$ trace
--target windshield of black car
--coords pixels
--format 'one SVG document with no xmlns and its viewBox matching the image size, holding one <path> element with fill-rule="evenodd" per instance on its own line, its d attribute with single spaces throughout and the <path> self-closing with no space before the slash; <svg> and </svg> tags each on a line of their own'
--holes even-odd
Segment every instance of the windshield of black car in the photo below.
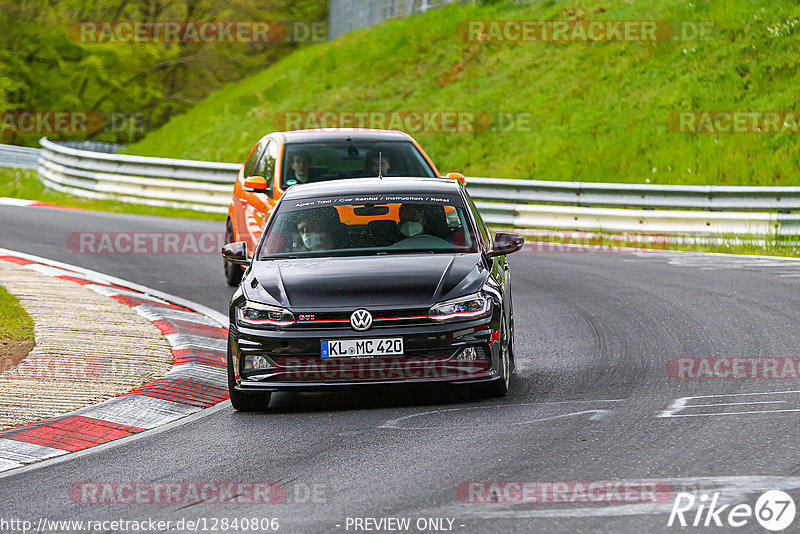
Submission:
<svg viewBox="0 0 800 534">
<path fill-rule="evenodd" d="M 348 256 L 385 254 L 477 252 L 477 240 L 460 197 L 456 195 L 412 194 L 381 194 L 344 197 L 324 197 L 282 201 L 271 218 L 260 243 L 258 258 Z"/>
<path fill-rule="evenodd" d="M 286 145 L 283 158 L 281 183 L 282 189 L 297 183 L 317 182 L 340 179 L 378 176 L 379 161 L 383 176 L 435 177 L 435 173 L 422 154 L 413 143 L 406 141 L 381 141 L 355 142 L 337 141 L 335 142 L 293 143 Z"/>
</svg>

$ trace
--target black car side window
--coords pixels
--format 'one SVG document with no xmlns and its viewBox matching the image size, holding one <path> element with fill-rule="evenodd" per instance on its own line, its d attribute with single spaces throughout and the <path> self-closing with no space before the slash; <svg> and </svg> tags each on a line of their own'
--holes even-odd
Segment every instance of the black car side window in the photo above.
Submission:
<svg viewBox="0 0 800 534">
<path fill-rule="evenodd" d="M 469 202 L 470 209 L 476 222 L 477 228 L 486 248 L 491 247 L 492 241 L 491 234 L 486 226 L 471 197 L 464 191 L 465 195 Z"/>
</svg>

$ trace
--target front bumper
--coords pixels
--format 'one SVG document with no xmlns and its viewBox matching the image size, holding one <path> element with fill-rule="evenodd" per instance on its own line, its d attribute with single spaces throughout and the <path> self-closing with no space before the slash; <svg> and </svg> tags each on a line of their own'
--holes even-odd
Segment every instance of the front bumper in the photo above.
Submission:
<svg viewBox="0 0 800 534">
<path fill-rule="evenodd" d="M 365 332 L 357 332 L 345 329 L 315 330 L 302 329 L 268 330 L 230 326 L 228 351 L 234 373 L 236 389 L 240 391 L 316 391 L 330 389 L 432 383 L 462 384 L 499 380 L 499 320 L 490 317 L 470 322 L 421 325 L 404 327 L 374 328 Z M 321 340 L 372 338 L 390 338 L 403 337 L 404 356 L 361 358 L 337 357 L 321 357 Z M 261 367 L 252 368 L 253 356 L 260 356 Z"/>
</svg>

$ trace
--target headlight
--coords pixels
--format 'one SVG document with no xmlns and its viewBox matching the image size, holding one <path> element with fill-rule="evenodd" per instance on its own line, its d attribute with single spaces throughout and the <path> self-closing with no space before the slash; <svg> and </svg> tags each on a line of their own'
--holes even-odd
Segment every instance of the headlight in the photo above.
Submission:
<svg viewBox="0 0 800 534">
<path fill-rule="evenodd" d="M 473 319 L 488 316 L 491 311 L 491 299 L 480 293 L 441 302 L 431 307 L 429 313 L 429 318 L 438 321 L 457 321 Z"/>
<path fill-rule="evenodd" d="M 293 314 L 289 310 L 282 308 L 247 301 L 242 306 L 237 309 L 237 317 L 239 325 L 254 326 L 286 326 L 294 324 L 295 320 Z"/>
</svg>

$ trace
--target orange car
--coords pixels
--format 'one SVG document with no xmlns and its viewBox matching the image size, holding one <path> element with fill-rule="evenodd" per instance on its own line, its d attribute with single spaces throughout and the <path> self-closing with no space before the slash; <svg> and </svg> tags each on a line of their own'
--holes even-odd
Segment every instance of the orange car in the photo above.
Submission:
<svg viewBox="0 0 800 534">
<path fill-rule="evenodd" d="M 253 146 L 237 177 L 226 223 L 225 238 L 227 243 L 242 241 L 247 243 L 248 254 L 252 254 L 261 236 L 263 228 L 276 203 L 289 186 L 301 183 L 374 176 L 441 177 L 431 159 L 412 137 L 401 131 L 353 129 L 324 129 L 277 132 L 266 135 Z M 225 262 L 225 276 L 229 285 L 237 286 L 244 272 L 241 266 Z M 450 173 L 446 176 L 464 181 L 463 174 Z M 359 217 L 354 213 L 340 215 L 344 220 Z M 397 214 L 386 214 L 391 217 Z"/>
</svg>

